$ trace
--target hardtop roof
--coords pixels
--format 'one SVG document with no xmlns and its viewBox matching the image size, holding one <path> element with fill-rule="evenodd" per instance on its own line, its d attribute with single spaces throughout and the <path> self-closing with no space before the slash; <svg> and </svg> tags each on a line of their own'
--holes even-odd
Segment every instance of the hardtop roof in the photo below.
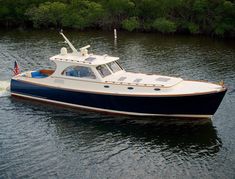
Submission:
<svg viewBox="0 0 235 179">
<path fill-rule="evenodd" d="M 69 53 L 65 54 L 59 54 L 54 56 L 49 59 L 53 61 L 68 62 L 66 63 L 84 64 L 96 66 L 109 63 L 115 61 L 119 59 L 119 57 L 114 57 L 106 55 L 107 54 L 100 56 L 102 55 L 98 55 L 88 54 L 83 56 L 81 53 L 76 54 L 74 53 Z"/>
</svg>

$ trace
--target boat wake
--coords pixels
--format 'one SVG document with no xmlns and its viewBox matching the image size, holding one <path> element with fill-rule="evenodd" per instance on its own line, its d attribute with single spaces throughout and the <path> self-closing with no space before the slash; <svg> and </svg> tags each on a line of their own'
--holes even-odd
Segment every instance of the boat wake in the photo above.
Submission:
<svg viewBox="0 0 235 179">
<path fill-rule="evenodd" d="M 10 91 L 9 90 L 10 86 L 10 82 L 8 81 L 0 81 L 0 97 L 3 97 L 10 96 Z"/>
</svg>

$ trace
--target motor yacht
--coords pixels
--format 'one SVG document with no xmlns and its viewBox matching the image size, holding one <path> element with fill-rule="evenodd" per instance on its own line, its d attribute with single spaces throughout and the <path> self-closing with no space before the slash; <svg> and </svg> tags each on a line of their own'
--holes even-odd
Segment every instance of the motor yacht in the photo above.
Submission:
<svg viewBox="0 0 235 179">
<path fill-rule="evenodd" d="M 61 31 L 62 36 L 71 49 L 71 53 L 68 53 L 67 48 L 62 47 L 59 54 L 49 59 L 56 64 L 56 70 L 46 69 L 42 69 L 35 71 L 28 71 L 17 74 L 12 77 L 10 87 L 11 95 L 14 96 L 61 105 L 103 112 L 141 116 L 163 116 L 186 117 L 209 118 L 215 113 L 221 102 L 227 90 L 223 84 L 219 84 L 202 81 L 187 80 L 177 77 L 164 76 L 156 74 L 148 74 L 129 72 L 124 69 L 118 62 L 119 58 L 107 55 L 97 55 L 88 53 L 89 45 L 81 48 L 77 50 Z"/>
</svg>

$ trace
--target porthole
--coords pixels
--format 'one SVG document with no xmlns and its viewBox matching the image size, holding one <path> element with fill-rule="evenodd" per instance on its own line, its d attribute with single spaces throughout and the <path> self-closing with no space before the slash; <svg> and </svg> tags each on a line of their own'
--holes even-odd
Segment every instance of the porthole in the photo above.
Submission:
<svg viewBox="0 0 235 179">
<path fill-rule="evenodd" d="M 160 91 L 160 88 L 154 88 L 155 91 Z"/>
<path fill-rule="evenodd" d="M 111 86 L 105 85 L 104 88 L 109 88 Z"/>
<path fill-rule="evenodd" d="M 133 87 L 128 87 L 127 89 L 131 90 L 135 89 Z"/>
</svg>

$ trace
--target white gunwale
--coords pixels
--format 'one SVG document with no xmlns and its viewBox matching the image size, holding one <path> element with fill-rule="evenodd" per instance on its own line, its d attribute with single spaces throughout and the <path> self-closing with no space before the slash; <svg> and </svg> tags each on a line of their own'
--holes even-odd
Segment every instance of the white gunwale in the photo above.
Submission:
<svg viewBox="0 0 235 179">
<path fill-rule="evenodd" d="M 102 92 L 86 90 L 73 89 L 62 87 L 56 86 L 57 87 L 56 88 L 64 90 L 71 91 L 87 93 L 101 94 L 108 95 L 126 96 L 138 96 L 157 97 L 172 97 L 189 96 L 205 95 L 210 94 L 219 93 L 227 90 L 226 88 L 222 88 L 219 90 L 215 90 L 207 92 L 201 92 L 186 94 L 153 94 L 134 94 L 127 93 L 129 94 L 114 92 Z M 43 84 L 37 83 L 39 82 L 34 82 L 22 80 L 18 79 L 18 80 L 23 82 L 32 84 L 42 86 L 48 87 L 55 88 L 55 86 L 54 85 Z M 106 83 L 101 83 L 104 84 L 108 84 Z"/>
</svg>

